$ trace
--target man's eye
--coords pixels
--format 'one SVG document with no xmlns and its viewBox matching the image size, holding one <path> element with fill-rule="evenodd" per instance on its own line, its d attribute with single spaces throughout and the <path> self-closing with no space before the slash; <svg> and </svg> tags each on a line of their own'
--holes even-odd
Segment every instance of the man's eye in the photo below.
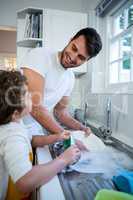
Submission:
<svg viewBox="0 0 133 200">
<path fill-rule="evenodd" d="M 81 61 L 85 61 L 85 58 L 84 57 L 79 55 L 79 57 Z"/>
<path fill-rule="evenodd" d="M 74 51 L 78 50 L 73 46 L 72 45 L 72 50 Z"/>
</svg>

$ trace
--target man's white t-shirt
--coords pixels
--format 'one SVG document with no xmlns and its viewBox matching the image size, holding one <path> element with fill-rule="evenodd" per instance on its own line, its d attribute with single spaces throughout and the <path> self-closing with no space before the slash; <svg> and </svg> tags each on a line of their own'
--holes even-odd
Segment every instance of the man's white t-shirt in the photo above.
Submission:
<svg viewBox="0 0 133 200">
<path fill-rule="evenodd" d="M 0 128 L 0 200 L 1 200 L 5 199 L 6 193 L 7 192 L 8 180 L 8 179 L 10 175 L 14 183 L 20 178 L 26 174 L 26 173 L 32 169 L 32 164 L 30 160 L 29 159 L 29 155 L 32 151 L 30 140 L 28 136 L 27 129 L 20 123 L 12 122 L 5 125 L 1 125 Z"/>
<path fill-rule="evenodd" d="M 44 95 L 44 106 L 50 111 L 54 108 L 56 104 L 60 101 L 63 96 L 70 96 L 71 93 L 74 85 L 74 80 L 75 80 L 73 72 L 71 69 L 64 69 L 62 65 L 60 63 L 58 58 L 58 54 L 57 52 L 53 52 L 47 49 L 43 48 L 36 48 L 32 50 L 31 49 L 22 62 L 21 67 L 25 67 L 33 70 L 40 74 L 45 80 Z"/>
</svg>

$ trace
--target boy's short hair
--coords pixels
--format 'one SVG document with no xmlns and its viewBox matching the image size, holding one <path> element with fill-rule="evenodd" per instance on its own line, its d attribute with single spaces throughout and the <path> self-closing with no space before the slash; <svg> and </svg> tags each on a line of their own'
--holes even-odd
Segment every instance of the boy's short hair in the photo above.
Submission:
<svg viewBox="0 0 133 200">
<path fill-rule="evenodd" d="M 102 48 L 102 41 L 100 36 L 97 31 L 93 28 L 89 27 L 85 28 L 84 28 L 79 31 L 75 34 L 71 40 L 73 40 L 83 35 L 85 37 L 86 41 L 86 48 L 88 52 L 88 54 L 90 57 L 90 58 L 94 57 L 99 53 Z"/>
<path fill-rule="evenodd" d="M 0 70 L 0 124 L 5 124 L 11 122 L 14 111 L 16 110 L 21 113 L 25 107 L 22 96 L 23 97 L 25 93 L 24 85 L 27 84 L 27 80 L 25 76 L 23 75 L 18 71 L 10 71 Z"/>
</svg>

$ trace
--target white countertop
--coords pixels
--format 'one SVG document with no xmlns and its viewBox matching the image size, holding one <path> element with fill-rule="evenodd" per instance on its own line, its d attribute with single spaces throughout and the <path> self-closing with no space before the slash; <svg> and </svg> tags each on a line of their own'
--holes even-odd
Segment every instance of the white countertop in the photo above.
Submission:
<svg viewBox="0 0 133 200">
<path fill-rule="evenodd" d="M 55 176 L 53 179 L 46 184 L 40 187 L 39 192 L 39 196 L 40 200 L 65 200 L 64 194 L 59 181 L 58 176 Z M 52 158 L 48 148 L 48 146 L 46 146 L 42 148 L 37 148 L 36 155 L 37 153 L 37 163 L 39 164 L 43 164 L 48 162 L 52 160 Z"/>
</svg>

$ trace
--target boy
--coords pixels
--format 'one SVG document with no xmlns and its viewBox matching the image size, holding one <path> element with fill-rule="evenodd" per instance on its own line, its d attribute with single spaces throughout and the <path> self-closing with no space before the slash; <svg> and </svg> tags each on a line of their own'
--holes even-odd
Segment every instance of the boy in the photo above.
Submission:
<svg viewBox="0 0 133 200">
<path fill-rule="evenodd" d="M 74 145 L 67 149 L 65 152 L 55 159 L 48 163 L 34 166 L 32 166 L 32 149 L 30 140 L 28 137 L 27 129 L 20 123 L 22 117 L 31 111 L 32 106 L 30 97 L 28 93 L 27 84 L 26 78 L 20 72 L 16 71 L 6 71 L 0 70 L 0 133 L 0 200 L 6 199 L 11 200 L 25 200 L 30 199 L 30 194 L 34 189 L 47 182 L 52 178 L 67 165 L 72 163 L 80 157 L 80 150 Z M 32 143 L 35 148 L 39 143 L 41 147 L 42 146 L 47 143 L 54 142 L 58 140 L 67 138 L 69 137 L 67 133 L 62 134 L 64 135 L 57 134 L 57 135 L 44 136 L 45 138 L 41 144 L 38 140 L 37 135 L 32 141 Z M 44 140 L 47 139 L 47 142 Z"/>
</svg>

